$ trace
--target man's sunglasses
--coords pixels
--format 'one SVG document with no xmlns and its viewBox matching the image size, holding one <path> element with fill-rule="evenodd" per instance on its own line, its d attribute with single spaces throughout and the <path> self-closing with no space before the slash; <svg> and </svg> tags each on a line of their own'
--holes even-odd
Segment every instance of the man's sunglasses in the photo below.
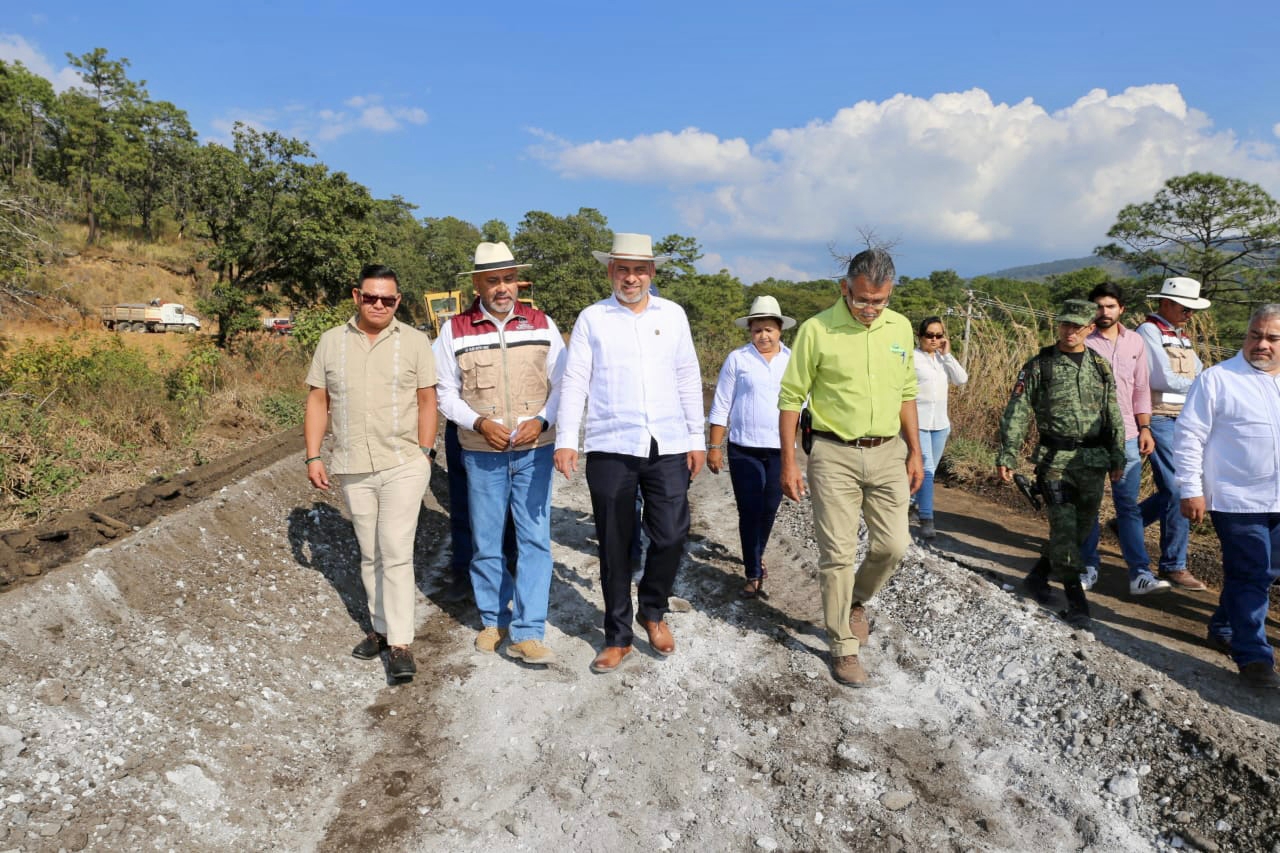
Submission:
<svg viewBox="0 0 1280 853">
<path fill-rule="evenodd" d="M 389 308 L 394 307 L 400 298 L 399 294 L 389 295 L 381 295 L 365 293 L 364 291 L 357 291 L 365 305 L 371 306 L 379 302 L 384 306 Z"/>
</svg>

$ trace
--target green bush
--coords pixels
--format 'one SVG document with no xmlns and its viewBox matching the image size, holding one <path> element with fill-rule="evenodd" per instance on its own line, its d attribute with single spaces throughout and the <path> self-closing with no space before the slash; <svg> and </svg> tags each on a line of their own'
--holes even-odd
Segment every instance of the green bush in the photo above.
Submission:
<svg viewBox="0 0 1280 853">
<path fill-rule="evenodd" d="M 266 397 L 260 402 L 258 407 L 263 417 L 278 429 L 286 429 L 302 423 L 305 409 L 305 398 L 297 393 L 278 393 Z"/>
</svg>

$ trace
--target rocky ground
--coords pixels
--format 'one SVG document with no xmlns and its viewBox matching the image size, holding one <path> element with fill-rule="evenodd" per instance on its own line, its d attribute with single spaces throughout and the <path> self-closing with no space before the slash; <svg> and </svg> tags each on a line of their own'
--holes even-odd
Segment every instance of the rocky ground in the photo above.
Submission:
<svg viewBox="0 0 1280 853">
<path fill-rule="evenodd" d="M 694 529 L 670 619 L 679 650 L 664 660 L 640 642 L 634 664 L 617 675 L 595 676 L 586 666 L 602 641 L 593 527 L 583 478 L 557 484 L 553 507 L 555 575 L 547 639 L 561 662 L 543 670 L 472 650 L 475 611 L 437 597 L 447 559 L 444 473 L 437 467 L 420 525 L 419 676 L 407 686 L 389 685 L 383 665 L 349 657 L 364 616 L 352 530 L 339 499 L 309 489 L 295 454 L 132 531 L 121 530 L 104 545 L 0 595 L 0 850 L 745 850 L 1280 850 L 1280 700 L 1250 693 L 1198 642 L 1211 597 L 1177 592 L 1160 602 L 1126 602 L 1114 577 L 1098 593 L 1094 632 L 1074 631 L 1021 596 L 1015 585 L 1043 526 L 976 498 L 940 497 L 942 534 L 933 549 L 913 547 L 901 571 L 874 603 L 869 688 L 850 691 L 831 682 L 826 668 L 807 504 L 784 506 L 770 550 L 769 599 L 741 601 L 732 493 L 726 476 L 701 475 L 693 487 Z"/>
</svg>

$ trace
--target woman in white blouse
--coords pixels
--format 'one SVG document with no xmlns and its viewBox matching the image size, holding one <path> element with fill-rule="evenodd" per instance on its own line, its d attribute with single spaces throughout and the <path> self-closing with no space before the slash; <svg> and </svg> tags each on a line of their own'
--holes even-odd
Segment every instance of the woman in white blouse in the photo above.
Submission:
<svg viewBox="0 0 1280 853">
<path fill-rule="evenodd" d="M 923 484 L 912 500 L 911 520 L 919 525 L 921 537 L 927 540 L 935 537 L 933 489 L 935 472 L 950 433 L 950 423 L 948 415 L 948 385 L 963 386 L 968 378 L 965 369 L 951 353 L 945 326 L 940 317 L 932 316 L 921 321 L 918 328 L 919 344 L 913 355 L 918 384 L 917 408 L 920 440 L 925 471 Z"/>
<path fill-rule="evenodd" d="M 762 559 L 782 496 L 777 404 L 782 376 L 790 357 L 790 350 L 781 343 L 781 332 L 794 326 L 795 320 L 782 314 L 775 296 L 758 296 L 753 302 L 749 314 L 734 321 L 740 327 L 750 329 L 751 342 L 729 353 L 720 372 L 709 417 L 711 426 L 706 467 L 718 475 L 727 461 L 738 510 L 742 557 L 747 579 L 741 596 L 750 598 L 763 595 L 763 580 L 768 576 Z"/>
</svg>

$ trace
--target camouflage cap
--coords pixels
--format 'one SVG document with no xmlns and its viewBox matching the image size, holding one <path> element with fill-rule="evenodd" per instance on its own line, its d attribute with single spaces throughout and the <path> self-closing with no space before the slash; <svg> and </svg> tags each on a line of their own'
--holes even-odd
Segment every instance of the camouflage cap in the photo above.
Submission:
<svg viewBox="0 0 1280 853">
<path fill-rule="evenodd" d="M 1090 301 L 1078 299 L 1069 299 L 1064 301 L 1056 319 L 1057 323 L 1068 323 L 1079 326 L 1087 326 L 1095 322 L 1096 306 Z"/>
</svg>

